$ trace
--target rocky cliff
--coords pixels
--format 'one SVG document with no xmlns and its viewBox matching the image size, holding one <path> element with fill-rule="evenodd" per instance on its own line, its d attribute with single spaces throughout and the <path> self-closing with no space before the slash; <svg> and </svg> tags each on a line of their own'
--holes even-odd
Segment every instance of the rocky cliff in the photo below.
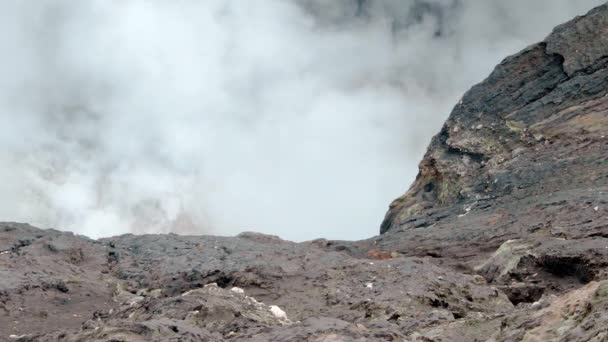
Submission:
<svg viewBox="0 0 608 342">
<path fill-rule="evenodd" d="M 125 236 L 96 240 L 54 230 L 43 230 L 24 224 L 0 223 L 0 340 L 25 341 L 372 341 L 608 341 L 608 66 L 608 4 L 556 28 L 546 39 L 503 61 L 486 80 L 471 89 L 456 106 L 439 134 L 434 137 L 420 166 L 420 173 L 407 193 L 392 203 L 377 238 L 353 242 L 318 240 L 296 244 L 271 236 L 247 233 L 234 237 L 159 235 Z"/>
</svg>

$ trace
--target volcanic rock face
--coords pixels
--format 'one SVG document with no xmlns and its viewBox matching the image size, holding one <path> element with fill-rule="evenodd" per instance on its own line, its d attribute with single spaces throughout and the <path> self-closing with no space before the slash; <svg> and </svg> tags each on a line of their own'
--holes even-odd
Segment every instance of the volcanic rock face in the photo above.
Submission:
<svg viewBox="0 0 608 342">
<path fill-rule="evenodd" d="M 377 238 L 354 242 L 318 240 L 294 244 L 272 236 L 250 233 L 229 237 L 161 235 L 123 236 L 99 240 L 13 223 L 0 224 L 0 340 L 25 341 L 370 341 L 608 341 L 608 66 L 608 4 L 555 29 L 546 40 L 504 60 L 485 81 L 471 89 L 457 105 L 439 134 L 434 138 L 420 166 L 420 175 L 407 193 L 393 202 Z"/>
<path fill-rule="evenodd" d="M 605 174 L 605 137 L 608 133 L 606 114 L 608 106 L 608 19 L 605 5 L 558 28 L 543 42 L 532 46 L 522 52 L 503 61 L 485 81 L 471 89 L 456 106 L 440 133 L 434 137 L 428 151 L 420 165 L 420 172 L 416 181 L 405 195 L 394 201 L 381 229 L 381 233 L 404 228 L 418 214 L 437 208 L 477 203 L 503 197 L 511 198 L 553 193 L 559 190 L 579 189 L 588 186 L 600 186 L 604 184 L 602 177 L 588 173 Z"/>
</svg>

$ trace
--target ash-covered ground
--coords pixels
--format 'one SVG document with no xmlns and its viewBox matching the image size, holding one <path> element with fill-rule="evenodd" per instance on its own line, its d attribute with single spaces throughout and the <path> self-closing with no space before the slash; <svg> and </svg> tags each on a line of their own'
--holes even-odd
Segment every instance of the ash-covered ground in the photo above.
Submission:
<svg viewBox="0 0 608 342">
<path fill-rule="evenodd" d="M 420 173 L 408 192 L 393 202 L 377 237 L 355 242 L 322 240 L 294 243 L 254 232 L 232 237 L 161 235 L 127 235 L 97 240 L 54 230 L 44 230 L 18 223 L 0 223 L 0 340 L 15 341 L 389 341 L 608 341 L 608 47 L 608 4 L 556 28 L 545 40 L 505 59 L 486 80 L 471 89 L 458 103 L 439 134 L 434 137 L 420 166 Z"/>
</svg>

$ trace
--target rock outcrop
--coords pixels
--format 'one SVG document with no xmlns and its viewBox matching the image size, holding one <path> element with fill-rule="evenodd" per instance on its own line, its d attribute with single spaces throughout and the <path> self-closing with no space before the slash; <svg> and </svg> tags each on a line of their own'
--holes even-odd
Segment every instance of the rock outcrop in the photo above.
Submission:
<svg viewBox="0 0 608 342">
<path fill-rule="evenodd" d="M 453 208 L 458 205 L 472 209 L 481 202 L 486 202 L 500 198 L 510 198 L 537 196 L 587 187 L 600 187 L 606 183 L 601 177 L 606 171 L 605 157 L 606 149 L 608 98 L 608 18 L 605 5 L 558 28 L 543 42 L 531 46 L 520 53 L 504 60 L 485 81 L 473 87 L 456 106 L 439 134 L 435 136 L 421 164 L 418 177 L 407 193 L 393 202 L 381 229 L 381 233 L 421 224 L 415 218 L 443 208 Z"/>
<path fill-rule="evenodd" d="M 420 167 L 419 175 L 407 193 L 393 202 L 381 227 L 380 245 L 410 255 L 433 255 L 482 259 L 506 240 L 539 237 L 578 239 L 606 236 L 607 217 L 608 133 L 608 6 L 604 5 L 555 29 L 546 40 L 504 60 L 485 81 L 473 87 L 456 106 L 439 134 L 434 137 Z"/>
<path fill-rule="evenodd" d="M 24 224 L 0 223 L 0 340 L 15 341 L 546 341 L 608 341 L 608 97 L 608 4 L 556 28 L 546 40 L 504 60 L 486 80 L 471 89 L 458 103 L 439 134 L 434 137 L 420 166 L 419 176 L 406 194 L 393 202 L 377 237 L 356 242 L 317 240 L 298 244 L 261 234 L 247 233 L 234 237 L 159 235 L 128 235 L 96 240 L 54 230 L 43 230 Z"/>
</svg>

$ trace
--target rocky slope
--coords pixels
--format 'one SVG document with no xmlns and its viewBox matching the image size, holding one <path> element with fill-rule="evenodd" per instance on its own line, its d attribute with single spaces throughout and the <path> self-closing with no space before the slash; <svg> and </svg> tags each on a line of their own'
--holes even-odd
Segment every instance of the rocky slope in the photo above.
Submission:
<svg viewBox="0 0 608 342">
<path fill-rule="evenodd" d="M 17 341 L 372 341 L 608 341 L 608 42 L 608 5 L 604 5 L 555 29 L 546 40 L 504 60 L 486 80 L 471 89 L 456 106 L 440 133 L 433 139 L 420 167 L 420 175 L 405 195 L 394 201 L 383 223 L 380 237 L 354 242 L 318 240 L 295 244 L 272 236 L 248 233 L 233 237 L 159 235 L 125 236 L 97 240 L 17 223 L 0 223 L 0 340 Z"/>
</svg>

